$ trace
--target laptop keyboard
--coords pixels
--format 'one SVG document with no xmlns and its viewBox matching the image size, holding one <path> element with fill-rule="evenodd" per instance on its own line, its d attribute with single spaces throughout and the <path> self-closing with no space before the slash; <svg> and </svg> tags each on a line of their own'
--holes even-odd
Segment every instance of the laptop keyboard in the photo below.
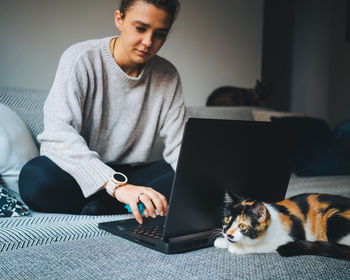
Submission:
<svg viewBox="0 0 350 280">
<path fill-rule="evenodd" d="M 164 225 L 155 225 L 153 226 L 139 226 L 135 229 L 133 230 L 133 234 L 134 233 L 150 237 L 151 238 L 159 240 L 162 238 L 162 234 L 164 229 Z"/>
</svg>

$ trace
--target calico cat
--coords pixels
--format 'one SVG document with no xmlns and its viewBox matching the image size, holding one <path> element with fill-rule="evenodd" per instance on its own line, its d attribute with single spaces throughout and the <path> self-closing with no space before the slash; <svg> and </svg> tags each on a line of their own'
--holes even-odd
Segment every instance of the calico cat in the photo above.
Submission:
<svg viewBox="0 0 350 280">
<path fill-rule="evenodd" d="M 350 198 L 335 195 L 321 194 L 302 194 L 274 203 L 266 203 L 259 201 L 240 198 L 233 194 L 226 193 L 229 200 L 225 203 L 222 236 L 215 240 L 214 246 L 218 248 L 227 248 L 231 253 L 240 254 L 278 252 L 281 256 L 314 255 L 343 259 L 350 261 Z"/>
<path fill-rule="evenodd" d="M 206 106 L 265 106 L 265 100 L 269 95 L 271 91 L 271 85 L 266 83 L 260 82 L 258 79 L 254 88 L 243 88 L 230 86 L 226 86 L 220 87 L 214 90 L 207 99 Z"/>
</svg>

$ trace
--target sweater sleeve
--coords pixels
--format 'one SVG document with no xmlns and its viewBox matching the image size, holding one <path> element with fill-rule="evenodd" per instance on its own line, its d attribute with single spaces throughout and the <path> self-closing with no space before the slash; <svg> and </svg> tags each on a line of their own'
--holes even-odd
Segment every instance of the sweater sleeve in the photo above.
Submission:
<svg viewBox="0 0 350 280">
<path fill-rule="evenodd" d="M 181 80 L 179 76 L 176 71 L 175 92 L 171 101 L 169 109 L 166 114 L 164 122 L 160 132 L 160 136 L 164 139 L 165 148 L 163 154 L 164 159 L 171 165 L 174 170 L 176 170 L 177 163 L 184 130 L 185 122 L 187 116 L 184 101 L 184 96 L 183 96 Z"/>
<path fill-rule="evenodd" d="M 44 131 L 38 137 L 41 147 L 40 154 L 48 157 L 52 160 L 61 168 L 72 176 L 80 186 L 85 197 L 88 197 L 99 190 L 114 172 L 114 170 L 100 160 L 99 154 L 97 152 L 90 150 L 87 143 L 80 133 L 83 125 L 83 111 L 85 99 L 90 89 L 89 84 L 88 72 L 90 71 L 88 64 L 73 51 L 66 51 L 62 56 L 60 61 L 54 82 L 44 106 Z"/>
</svg>

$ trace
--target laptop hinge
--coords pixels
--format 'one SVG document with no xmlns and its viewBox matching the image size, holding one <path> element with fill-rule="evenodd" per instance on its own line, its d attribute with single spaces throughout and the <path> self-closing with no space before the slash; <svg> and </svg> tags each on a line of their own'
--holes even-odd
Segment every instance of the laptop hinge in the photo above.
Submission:
<svg viewBox="0 0 350 280">
<path fill-rule="evenodd" d="M 181 242 L 190 239 L 203 238 L 201 237 L 212 236 L 214 239 L 215 235 L 216 237 L 217 229 L 213 229 L 207 231 L 196 233 L 183 235 L 181 236 L 166 238 L 161 238 L 166 242 L 170 243 Z"/>
</svg>

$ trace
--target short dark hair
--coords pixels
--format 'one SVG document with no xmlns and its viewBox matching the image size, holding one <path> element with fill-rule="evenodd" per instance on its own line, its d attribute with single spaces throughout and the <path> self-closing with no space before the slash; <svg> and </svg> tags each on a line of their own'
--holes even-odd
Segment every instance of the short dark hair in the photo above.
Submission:
<svg viewBox="0 0 350 280">
<path fill-rule="evenodd" d="M 180 4 L 178 0 L 122 0 L 119 10 L 124 18 L 128 10 L 135 2 L 140 1 L 147 2 L 145 3 L 151 4 L 157 7 L 157 8 L 165 10 L 171 17 L 171 22 L 172 24 L 175 20 L 180 10 Z"/>
</svg>

